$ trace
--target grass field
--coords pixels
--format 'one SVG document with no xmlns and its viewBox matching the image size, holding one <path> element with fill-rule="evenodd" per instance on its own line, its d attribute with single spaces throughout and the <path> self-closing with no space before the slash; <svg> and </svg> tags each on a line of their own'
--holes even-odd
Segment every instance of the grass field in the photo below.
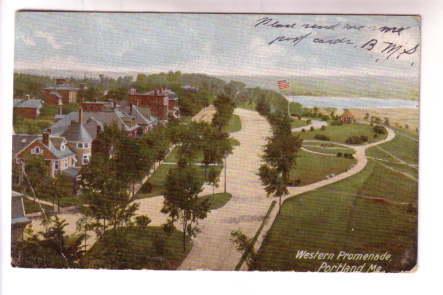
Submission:
<svg viewBox="0 0 443 295">
<path fill-rule="evenodd" d="M 304 120 L 298 120 L 294 119 L 292 120 L 291 121 L 291 127 L 294 128 L 305 126 L 307 125 L 307 122 Z"/>
<path fill-rule="evenodd" d="M 330 141 L 345 143 L 347 139 L 351 136 L 367 136 L 370 142 L 375 142 L 384 139 L 387 135 L 380 135 L 376 138 L 374 138 L 375 133 L 373 131 L 371 126 L 366 124 L 344 124 L 339 126 L 327 126 L 325 130 L 317 130 L 313 131 L 299 132 L 301 138 L 306 139 L 314 139 L 315 135 L 318 134 L 324 135 L 330 138 Z"/>
<path fill-rule="evenodd" d="M 145 229 L 134 227 L 129 227 L 117 232 L 117 236 L 110 238 L 111 232 L 107 232 L 104 238 L 95 243 L 85 256 L 82 261 L 86 268 L 130 269 L 159 269 L 172 270 L 177 268 L 190 250 L 191 244 L 189 240 L 186 241 L 186 252 L 183 251 L 183 239 L 182 232 L 176 230 L 169 234 L 164 231 L 161 227 L 149 227 Z"/>
<path fill-rule="evenodd" d="M 327 175 L 332 174 L 338 174 L 347 170 L 354 164 L 355 164 L 356 160 L 352 159 L 348 159 L 328 156 L 323 156 L 315 154 L 310 153 L 305 151 L 300 151 L 297 157 L 295 166 L 291 172 L 291 179 L 300 179 L 300 185 L 304 185 L 316 182 L 320 180 L 325 179 Z"/>
<path fill-rule="evenodd" d="M 26 198 L 23 198 L 25 209 L 26 214 L 32 213 L 41 212 L 40 207 L 40 205 L 33 201 Z M 53 211 L 53 207 L 42 204 L 42 208 L 44 209 L 46 213 L 49 213 Z"/>
<path fill-rule="evenodd" d="M 177 166 L 174 164 L 161 164 L 155 171 L 148 181 L 152 186 L 152 190 L 148 193 L 144 193 L 140 191 L 136 194 L 135 198 L 138 199 L 147 198 L 157 196 L 163 194 L 164 190 L 164 185 L 167 176 L 170 170 Z M 204 176 L 204 166 L 198 166 L 199 175 L 202 179 Z M 219 174 L 223 167 L 218 167 Z"/>
<path fill-rule="evenodd" d="M 407 206 L 390 204 L 380 200 L 368 200 L 361 196 L 377 196 L 396 201 L 403 201 L 416 204 L 417 198 L 417 184 L 399 174 L 392 175 L 391 171 L 379 165 L 371 160 L 361 173 L 342 181 L 308 193 L 289 199 L 283 204 L 281 212 L 270 229 L 260 249 L 253 269 L 260 270 L 280 270 L 317 271 L 323 260 L 296 259 L 297 250 L 328 252 L 336 254 L 340 251 L 346 251 L 356 253 L 383 253 L 387 251 L 392 255 L 391 261 L 376 263 L 388 271 L 398 271 L 411 269 L 415 265 L 416 257 L 417 217 L 415 209 L 411 209 Z M 352 266 L 352 261 L 345 261 Z M 329 263 L 338 263 L 336 260 Z"/>
<path fill-rule="evenodd" d="M 236 132 L 241 130 L 241 121 L 239 116 L 235 114 L 233 114 L 228 124 L 224 130 L 226 132 L 233 133 L 231 132 Z"/>
<path fill-rule="evenodd" d="M 214 210 L 218 209 L 222 207 L 228 202 L 229 202 L 232 197 L 232 195 L 228 193 L 217 193 L 213 195 L 212 194 L 203 196 L 200 199 L 202 200 L 209 199 L 210 209 L 210 210 Z"/>
<path fill-rule="evenodd" d="M 395 158 L 394 158 L 387 153 L 382 150 L 384 150 L 395 155 L 398 158 L 411 164 L 418 164 L 418 142 L 410 138 L 405 136 L 397 131 L 396 132 L 396 137 L 391 141 L 378 146 L 372 148 L 367 151 L 367 155 L 370 156 L 387 160 L 396 162 Z"/>
</svg>

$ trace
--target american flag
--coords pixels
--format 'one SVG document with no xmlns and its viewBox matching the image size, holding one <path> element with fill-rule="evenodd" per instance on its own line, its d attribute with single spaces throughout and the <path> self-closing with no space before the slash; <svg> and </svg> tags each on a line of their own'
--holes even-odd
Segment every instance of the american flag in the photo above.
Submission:
<svg viewBox="0 0 443 295">
<path fill-rule="evenodd" d="M 278 86 L 280 90 L 282 90 L 288 88 L 289 88 L 289 82 L 286 80 L 280 80 L 278 81 L 277 82 Z"/>
</svg>

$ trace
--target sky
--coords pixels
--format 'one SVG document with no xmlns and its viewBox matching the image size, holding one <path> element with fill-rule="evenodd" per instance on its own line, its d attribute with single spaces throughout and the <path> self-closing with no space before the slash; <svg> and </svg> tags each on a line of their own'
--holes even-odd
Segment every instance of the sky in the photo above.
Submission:
<svg viewBox="0 0 443 295">
<path fill-rule="evenodd" d="M 275 15 L 213 14 L 109 13 L 37 12 L 18 12 L 16 16 L 15 55 L 15 70 L 32 69 L 66 70 L 96 72 L 105 71 L 128 72 L 134 71 L 146 73 L 175 70 L 216 75 L 328 76 L 341 75 L 382 75 L 398 77 L 417 77 L 419 73 L 420 55 L 420 19 L 413 16 Z M 383 42 L 392 42 L 401 47 L 387 59 L 388 50 L 382 51 L 389 44 Z M 404 28 L 399 32 L 380 32 L 382 26 Z M 335 41 L 336 45 L 317 41 L 333 41 L 337 39 L 351 41 L 348 45 Z M 361 48 L 370 39 L 376 39 L 377 44 L 369 51 L 370 45 Z M 266 17 L 273 19 L 266 24 L 256 25 Z M 295 45 L 292 38 L 307 36 Z M 272 27 L 272 23 L 289 27 Z M 317 27 L 333 25 L 331 29 Z M 411 50 L 418 44 L 417 51 Z M 343 29 L 350 25 L 353 29 Z M 406 50 L 410 53 L 398 54 Z"/>
</svg>

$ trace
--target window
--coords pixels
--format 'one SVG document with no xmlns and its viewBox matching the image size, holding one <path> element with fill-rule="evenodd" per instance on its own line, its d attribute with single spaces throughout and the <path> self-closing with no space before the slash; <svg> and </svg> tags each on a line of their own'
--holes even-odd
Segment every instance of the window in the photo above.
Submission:
<svg viewBox="0 0 443 295">
<path fill-rule="evenodd" d="M 83 143 L 77 143 L 77 148 L 83 148 Z"/>
<path fill-rule="evenodd" d="M 36 147 L 35 147 L 31 150 L 31 154 L 40 154 L 42 151 L 40 147 L 38 146 Z"/>
<path fill-rule="evenodd" d="M 60 148 L 62 151 L 65 150 L 65 145 L 63 142 L 60 147 Z"/>
<path fill-rule="evenodd" d="M 88 143 L 84 143 L 84 148 L 88 148 L 89 146 L 89 144 Z"/>
<path fill-rule="evenodd" d="M 89 155 L 83 155 L 83 164 L 88 164 L 89 162 Z"/>
<path fill-rule="evenodd" d="M 65 170 L 68 166 L 68 160 L 65 160 L 63 163 L 65 164 L 63 165 Z"/>
<path fill-rule="evenodd" d="M 57 170 L 59 169 L 59 161 L 57 160 L 58 161 L 54 161 L 54 169 Z"/>
</svg>

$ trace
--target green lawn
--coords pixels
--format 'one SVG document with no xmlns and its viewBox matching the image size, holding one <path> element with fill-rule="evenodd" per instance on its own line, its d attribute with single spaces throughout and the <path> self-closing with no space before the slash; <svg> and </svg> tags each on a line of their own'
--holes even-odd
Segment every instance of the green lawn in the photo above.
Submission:
<svg viewBox="0 0 443 295">
<path fill-rule="evenodd" d="M 129 227 L 117 232 L 116 236 L 112 238 L 112 232 L 108 231 L 105 236 L 93 245 L 82 260 L 83 265 L 88 268 L 127 269 L 140 269 L 173 270 L 179 266 L 188 253 L 191 248 L 191 243 L 188 239 L 186 242 L 186 253 L 183 249 L 183 237 L 182 232 L 176 230 L 169 234 L 164 231 L 161 227 L 149 227 L 145 229 L 141 229 L 136 227 Z"/>
<path fill-rule="evenodd" d="M 300 120 L 292 119 L 291 122 L 291 126 L 292 128 L 296 128 L 300 127 L 308 125 L 306 124 L 308 123 L 304 120 Z"/>
<path fill-rule="evenodd" d="M 396 160 L 391 156 L 383 151 L 385 150 L 393 154 L 402 160 L 407 162 L 411 164 L 418 164 L 418 142 L 411 139 L 401 134 L 397 134 L 393 140 L 376 147 L 371 148 L 367 151 L 367 155 L 370 156 L 396 162 Z M 380 146 L 383 150 L 380 150 Z"/>
<path fill-rule="evenodd" d="M 177 162 L 178 160 L 178 149 L 177 147 L 173 149 L 165 159 L 165 162 Z M 196 157 L 193 162 L 195 163 L 199 163 L 203 161 L 203 153 L 199 153 Z"/>
<path fill-rule="evenodd" d="M 136 194 L 135 198 L 138 199 L 147 198 L 157 196 L 163 194 L 164 190 L 164 185 L 165 181 L 170 169 L 176 168 L 176 164 L 161 164 L 155 171 L 148 181 L 152 186 L 152 190 L 148 193 L 144 193 L 140 191 Z M 199 165 L 199 176 L 204 179 L 204 167 Z M 220 173 L 223 167 L 218 167 L 218 172 Z"/>
<path fill-rule="evenodd" d="M 291 179 L 300 179 L 300 185 L 304 185 L 316 182 L 325 179 L 327 175 L 332 174 L 338 174 L 347 170 L 354 164 L 355 164 L 356 160 L 352 159 L 347 159 L 339 157 L 323 156 L 314 154 L 304 151 L 300 151 L 298 154 L 295 167 L 291 171 Z"/>
<path fill-rule="evenodd" d="M 415 264 L 417 229 L 417 219 L 416 210 L 408 210 L 408 206 L 389 204 L 379 200 L 370 200 L 358 197 L 364 195 L 377 196 L 392 200 L 416 203 L 417 199 L 417 184 L 400 174 L 392 175 L 391 171 L 377 164 L 373 161 L 369 161 L 368 166 L 360 173 L 345 180 L 287 200 L 283 205 L 281 212 L 270 229 L 260 249 L 253 270 L 280 270 L 317 271 L 323 260 L 296 259 L 297 250 L 328 252 L 336 254 L 340 251 L 344 251 L 356 253 L 383 253 L 387 250 L 392 256 L 392 261 L 376 263 L 388 271 L 398 271 L 411 269 Z M 333 260 L 331 264 L 341 262 Z M 350 261 L 345 261 L 352 266 Z"/>
<path fill-rule="evenodd" d="M 236 132 L 241 130 L 241 121 L 239 116 L 235 114 L 233 114 L 228 124 L 224 130 L 226 132 L 233 133 L 231 132 Z"/>
<path fill-rule="evenodd" d="M 327 126 L 325 130 L 317 130 L 313 131 L 299 132 L 301 138 L 306 139 L 315 139 L 315 134 L 321 134 L 329 137 L 331 141 L 345 143 L 347 139 L 351 136 L 359 136 L 363 135 L 368 137 L 369 142 L 373 142 L 378 141 L 384 139 L 387 135 L 380 135 L 376 138 L 374 138 L 375 133 L 373 131 L 371 126 L 366 124 L 344 124 L 337 126 Z"/>
<path fill-rule="evenodd" d="M 26 198 L 23 198 L 25 209 L 26 214 L 32 213 L 41 212 L 40 205 L 33 201 Z M 47 214 L 48 213 L 53 212 L 53 207 L 41 204 L 43 205 L 41 205 Z"/>
<path fill-rule="evenodd" d="M 203 196 L 200 199 L 202 200 L 209 199 L 210 209 L 210 210 L 214 210 L 218 209 L 222 207 L 228 202 L 229 202 L 232 197 L 232 195 L 228 193 L 217 193 L 213 195 L 212 194 Z"/>
</svg>

